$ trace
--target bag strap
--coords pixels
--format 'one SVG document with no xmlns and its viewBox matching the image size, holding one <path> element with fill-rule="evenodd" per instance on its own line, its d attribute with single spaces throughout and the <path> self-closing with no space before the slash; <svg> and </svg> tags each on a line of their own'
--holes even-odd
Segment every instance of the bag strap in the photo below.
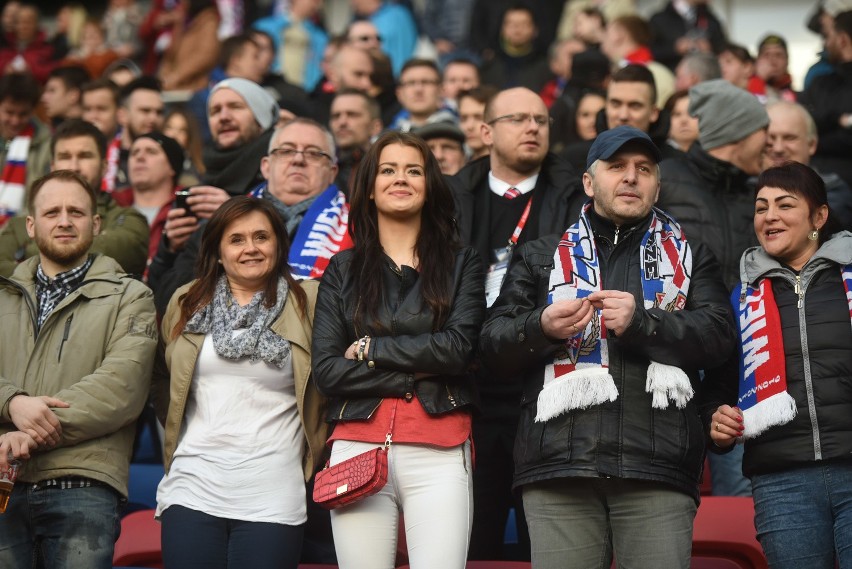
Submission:
<svg viewBox="0 0 852 569">
<path fill-rule="evenodd" d="M 386 435 L 386 439 L 384 445 L 385 452 L 387 451 L 391 445 L 392 441 L 392 434 L 393 428 L 395 421 L 395 417 L 399 400 L 399 399 L 395 397 L 388 431 Z"/>
</svg>

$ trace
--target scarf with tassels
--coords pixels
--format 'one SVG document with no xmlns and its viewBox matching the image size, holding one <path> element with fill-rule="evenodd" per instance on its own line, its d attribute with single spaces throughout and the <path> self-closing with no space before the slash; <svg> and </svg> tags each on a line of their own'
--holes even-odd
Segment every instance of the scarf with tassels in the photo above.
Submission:
<svg viewBox="0 0 852 569">
<path fill-rule="evenodd" d="M 617 399 L 618 391 L 608 369 L 607 331 L 599 310 L 585 328 L 567 340 L 563 351 L 545 368 L 544 387 L 538 398 L 536 422 L 543 422 L 574 409 L 583 409 Z M 639 250 L 644 303 L 645 309 L 656 308 L 671 311 L 683 309 L 688 291 L 692 266 L 692 251 L 679 225 L 659 210 L 654 208 L 650 225 L 643 239 Z M 603 288 L 594 236 L 587 217 L 588 203 L 577 222 L 568 229 L 558 244 L 554 257 L 554 268 L 550 275 L 548 305 L 560 300 L 582 299 Z M 683 409 L 694 394 L 688 376 L 680 368 L 651 361 L 646 376 L 646 391 L 652 395 L 652 407 L 663 410 L 672 403 Z"/>
<path fill-rule="evenodd" d="M 793 420 L 797 411 L 796 402 L 787 391 L 785 354 L 779 312 L 769 278 L 762 278 L 754 286 L 743 283 L 740 288 L 733 291 L 731 301 L 737 320 L 740 355 L 738 406 L 743 415 L 744 439 L 755 438 L 771 427 L 785 424 Z M 851 321 L 852 317 L 852 264 L 842 267 L 842 279 L 844 283 Z"/>
<path fill-rule="evenodd" d="M 35 129 L 31 122 L 16 136 L 10 141 L 6 156 L 6 161 L 0 176 L 0 227 L 4 226 L 9 218 L 13 217 L 23 208 L 26 191 L 26 165 L 30 146 Z"/>
</svg>

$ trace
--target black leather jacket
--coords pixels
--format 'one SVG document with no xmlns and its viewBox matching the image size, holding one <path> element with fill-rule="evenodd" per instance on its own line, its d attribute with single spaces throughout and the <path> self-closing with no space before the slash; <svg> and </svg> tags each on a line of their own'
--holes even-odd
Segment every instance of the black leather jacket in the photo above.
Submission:
<svg viewBox="0 0 852 569">
<path fill-rule="evenodd" d="M 702 470 L 705 446 L 703 421 L 699 414 L 704 402 L 704 383 L 699 382 L 698 371 L 731 352 L 735 341 L 732 314 L 715 259 L 704 245 L 693 245 L 693 269 L 685 309 L 673 312 L 643 308 L 639 251 L 650 217 L 630 227 L 621 227 L 616 245 L 613 225 L 589 212 L 599 254 L 602 281 L 607 288 L 628 291 L 634 295 L 637 309 L 628 328 L 620 337 L 608 332 L 609 369 L 620 395 L 614 402 L 568 412 L 546 422 L 535 422 L 537 396 L 542 389 L 544 367 L 563 346 L 546 338 L 539 323 L 546 301 L 555 248 L 561 235 L 550 236 L 523 245 L 479 338 L 482 359 L 496 374 L 524 377 L 521 417 L 514 451 L 516 487 L 543 480 L 568 477 L 616 477 L 664 482 L 698 499 L 698 486 Z M 644 385 L 650 360 L 680 367 L 688 374 L 697 395 L 683 408 L 653 409 Z M 709 407 L 715 410 L 718 400 Z"/>
<path fill-rule="evenodd" d="M 318 391 L 329 398 L 328 421 L 368 419 L 385 397 L 412 399 L 415 395 L 429 414 L 439 414 L 476 404 L 476 396 L 469 367 L 473 359 L 481 326 L 485 316 L 484 278 L 481 260 L 473 249 L 466 247 L 458 250 L 453 276 L 451 312 L 440 331 L 432 332 L 432 311 L 423 304 L 418 273 L 409 267 L 398 270 L 388 257 L 378 278 L 384 279 L 386 300 L 379 310 L 379 320 L 391 334 L 354 328 L 353 315 L 358 300 L 354 286 L 351 264 L 354 251 L 348 250 L 334 256 L 326 269 L 319 288 L 313 332 L 312 365 Z M 366 332 L 371 337 L 369 350 L 363 363 L 344 358 L 345 349 Z M 417 372 L 435 375 L 415 380 Z"/>
</svg>

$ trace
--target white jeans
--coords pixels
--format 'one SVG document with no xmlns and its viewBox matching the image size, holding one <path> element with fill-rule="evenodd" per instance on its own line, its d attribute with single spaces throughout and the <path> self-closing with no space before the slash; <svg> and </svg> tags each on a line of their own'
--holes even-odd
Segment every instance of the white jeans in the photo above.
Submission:
<svg viewBox="0 0 852 569">
<path fill-rule="evenodd" d="M 394 569 L 397 544 L 399 513 L 403 512 L 410 565 L 412 569 L 464 569 L 468 549 L 473 512 L 472 473 L 470 458 L 470 441 L 456 447 L 446 448 L 415 444 L 393 444 L 390 449 L 388 482 L 379 493 L 361 500 L 350 506 L 332 510 L 331 519 L 336 552 L 340 569 Z M 376 447 L 377 443 L 368 443 L 338 440 L 333 443 L 330 461 L 331 466 Z"/>
</svg>

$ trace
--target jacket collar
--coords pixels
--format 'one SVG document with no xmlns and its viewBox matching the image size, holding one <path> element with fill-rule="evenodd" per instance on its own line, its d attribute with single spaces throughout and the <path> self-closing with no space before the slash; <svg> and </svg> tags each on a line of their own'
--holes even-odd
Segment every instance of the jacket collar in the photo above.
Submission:
<svg viewBox="0 0 852 569">
<path fill-rule="evenodd" d="M 749 176 L 744 172 L 729 162 L 723 161 L 712 156 L 696 140 L 687 152 L 689 159 L 694 165 L 699 175 L 709 183 L 718 193 L 739 193 L 748 187 Z"/>
<path fill-rule="evenodd" d="M 121 284 L 120 277 L 124 272 L 118 263 L 111 258 L 97 253 L 89 253 L 95 258 L 78 290 L 83 294 L 91 298 L 104 295 L 114 290 L 115 285 Z M 40 259 L 37 255 L 19 264 L 9 280 L 31 292 L 35 291 L 35 275 Z"/>
<path fill-rule="evenodd" d="M 852 263 L 852 234 L 848 231 L 842 231 L 835 234 L 819 248 L 817 252 L 808 260 L 800 273 L 805 277 L 829 264 L 844 266 Z M 762 247 L 756 246 L 745 251 L 740 262 L 740 270 L 741 280 L 749 284 L 753 284 L 777 270 L 783 270 L 784 266 L 779 261 L 767 254 Z"/>
</svg>

